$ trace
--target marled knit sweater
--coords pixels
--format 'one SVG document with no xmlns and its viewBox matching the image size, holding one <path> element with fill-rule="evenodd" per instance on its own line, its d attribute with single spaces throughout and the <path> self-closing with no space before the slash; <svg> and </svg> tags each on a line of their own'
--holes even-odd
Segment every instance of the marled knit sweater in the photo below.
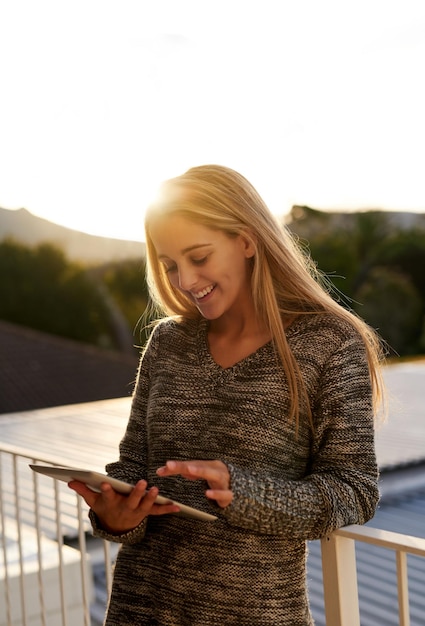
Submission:
<svg viewBox="0 0 425 626">
<path fill-rule="evenodd" d="M 298 435 L 288 418 L 289 394 L 271 342 L 227 370 L 215 364 L 208 350 L 206 321 L 165 321 L 156 327 L 141 362 L 128 428 L 120 446 L 120 460 L 107 466 L 108 474 L 131 483 L 145 477 L 150 485 L 158 485 L 161 494 L 219 516 L 215 522 L 188 519 L 178 515 L 151 516 L 135 529 L 117 537 L 104 533 L 91 512 L 95 534 L 123 543 L 118 554 L 106 624 L 110 626 L 269 626 L 311 626 L 306 583 L 306 540 L 319 538 L 344 525 L 365 522 L 374 515 L 378 494 L 370 379 L 363 342 L 351 326 L 328 314 L 299 317 L 287 330 L 287 339 L 302 371 L 315 421 L 312 433 L 306 415 L 301 415 Z M 170 459 L 220 459 L 228 465 L 234 499 L 224 511 L 215 506 L 203 495 L 207 484 L 178 477 L 159 478 L 154 471 Z"/>
</svg>

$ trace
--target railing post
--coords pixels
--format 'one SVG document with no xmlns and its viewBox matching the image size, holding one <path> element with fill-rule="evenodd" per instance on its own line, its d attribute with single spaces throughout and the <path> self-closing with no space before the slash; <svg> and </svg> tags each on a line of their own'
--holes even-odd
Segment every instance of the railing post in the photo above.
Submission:
<svg viewBox="0 0 425 626">
<path fill-rule="evenodd" d="M 27 604 L 26 599 L 27 589 L 25 585 L 24 557 L 23 546 L 24 544 L 22 536 L 21 510 L 20 505 L 18 473 L 18 456 L 13 454 L 13 466 L 14 488 L 15 492 L 14 496 L 15 504 L 15 514 L 17 533 L 18 550 L 19 560 L 19 565 L 20 577 L 19 575 L 21 598 L 21 609 L 22 613 L 21 617 L 22 621 L 22 626 L 27 626 Z"/>
<path fill-rule="evenodd" d="M 332 534 L 321 539 L 322 564 L 326 626 L 360 626 L 355 548 L 354 540 Z"/>
<path fill-rule="evenodd" d="M 2 547 L 2 552 L 4 568 L 4 578 L 3 576 L 4 584 L 5 599 L 6 611 L 6 623 L 11 623 L 12 620 L 11 615 L 11 589 L 9 577 L 7 546 L 7 540 L 5 524 L 6 518 L 3 507 L 3 490 L 2 467 L 3 458 L 0 449 L 0 544 Z"/>
<path fill-rule="evenodd" d="M 407 557 L 406 553 L 398 549 L 396 552 L 397 576 L 399 612 L 399 622 L 400 626 L 410 626 L 409 603 L 408 583 L 407 564 Z"/>
</svg>

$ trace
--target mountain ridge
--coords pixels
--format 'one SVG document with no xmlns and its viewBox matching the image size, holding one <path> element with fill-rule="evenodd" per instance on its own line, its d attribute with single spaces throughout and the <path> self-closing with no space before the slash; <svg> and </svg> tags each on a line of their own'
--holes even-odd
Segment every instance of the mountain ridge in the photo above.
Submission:
<svg viewBox="0 0 425 626">
<path fill-rule="evenodd" d="M 44 243 L 51 243 L 61 248 L 69 259 L 76 261 L 82 261 L 92 263 L 101 263 L 138 258 L 143 258 L 145 253 L 145 244 L 140 241 L 124 240 L 93 235 L 63 226 L 37 216 L 24 208 L 13 210 L 0 208 L 0 241 L 10 237 L 24 245 L 35 246 Z"/>
<path fill-rule="evenodd" d="M 47 242 L 59 246 L 71 260 L 93 263 L 103 263 L 145 257 L 145 242 L 118 239 L 94 235 L 66 227 L 36 216 L 24 208 L 13 210 L 0 208 L 0 241 L 10 237 L 23 244 L 33 246 Z M 425 229 L 425 213 L 380 210 L 372 209 L 346 212 L 337 210 L 327 211 L 306 206 L 294 205 L 284 221 L 290 228 L 307 237 L 318 228 L 323 228 L 324 223 L 339 230 L 351 230 L 354 216 L 360 213 L 366 213 L 385 214 L 389 227 L 403 230 L 413 228 Z"/>
</svg>

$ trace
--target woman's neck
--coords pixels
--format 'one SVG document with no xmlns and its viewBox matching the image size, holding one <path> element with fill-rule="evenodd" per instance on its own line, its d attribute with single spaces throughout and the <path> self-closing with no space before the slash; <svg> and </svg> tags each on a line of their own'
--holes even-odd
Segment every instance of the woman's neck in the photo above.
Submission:
<svg viewBox="0 0 425 626">
<path fill-rule="evenodd" d="M 244 320 L 240 319 L 238 323 L 221 320 L 214 320 L 210 322 L 207 335 L 210 354 L 216 363 L 225 368 L 231 367 L 256 351 L 271 340 L 270 332 L 259 324 L 251 320 Z"/>
</svg>

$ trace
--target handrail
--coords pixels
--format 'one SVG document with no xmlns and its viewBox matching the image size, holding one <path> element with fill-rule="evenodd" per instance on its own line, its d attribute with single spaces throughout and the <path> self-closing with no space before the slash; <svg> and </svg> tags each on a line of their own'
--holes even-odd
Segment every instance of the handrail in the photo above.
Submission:
<svg viewBox="0 0 425 626">
<path fill-rule="evenodd" d="M 91 626 L 90 605 L 93 599 L 93 580 L 91 566 L 92 555 L 88 549 L 85 534 L 90 526 L 83 512 L 88 507 L 77 494 L 58 481 L 33 473 L 28 466 L 31 462 L 64 465 L 60 458 L 49 455 L 41 455 L 35 451 L 1 442 L 0 447 L 0 605 L 0 626 L 9 626 L 14 624 L 46 626 L 47 618 L 62 626 Z M 104 549 L 105 571 L 111 570 L 111 551 L 108 544 Z M 72 532 L 74 549 L 65 543 L 64 537 L 67 532 Z"/>
<path fill-rule="evenodd" d="M 425 539 L 396 532 L 383 530 L 368 526 L 360 525 L 350 525 L 337 530 L 333 533 L 338 536 L 350 538 L 359 541 L 376 545 L 385 548 L 396 550 L 402 548 L 404 552 L 418 556 L 425 557 Z"/>
<path fill-rule="evenodd" d="M 355 549 L 355 541 L 364 542 L 396 551 L 397 586 L 399 611 L 399 626 L 410 626 L 407 567 L 407 553 L 425 558 L 425 539 L 361 525 L 350 525 L 337 530 L 321 540 L 322 563 L 326 626 L 360 626 Z"/>
<path fill-rule="evenodd" d="M 38 451 L 25 447 L 25 448 L 2 442 L 0 444 L 0 453 L 5 452 L 14 456 L 30 459 L 36 461 L 41 464 L 45 463 L 51 465 L 68 467 L 66 463 L 65 465 L 62 458 L 51 454 L 43 455 Z M 86 462 L 85 467 L 87 469 L 92 469 Z"/>
<path fill-rule="evenodd" d="M 55 535 L 49 545 L 54 547 L 57 572 L 55 579 L 59 608 L 57 623 L 63 626 L 73 626 L 67 605 L 69 586 L 65 583 L 64 570 L 69 566 L 70 549 L 63 541 L 63 530 L 68 519 L 78 541 L 78 560 L 71 556 L 75 567 L 79 568 L 78 583 L 82 586 L 79 592 L 81 606 L 77 625 L 91 626 L 90 607 L 92 583 L 89 554 L 86 544 L 87 520 L 83 519 L 82 500 L 62 485 L 64 496 L 59 498 L 57 481 L 45 483 L 40 476 L 31 473 L 26 461 L 58 465 L 64 465 L 60 458 L 0 442 L 0 542 L 4 544 L 0 554 L 0 570 L 3 562 L 4 577 L 0 577 L 0 597 L 0 604 L 5 606 L 5 623 L 0 614 L 0 624 L 8 626 L 16 622 L 14 615 L 19 604 L 22 624 L 28 623 L 29 615 L 35 608 L 31 604 L 37 601 L 40 626 L 45 626 L 52 588 L 47 585 L 47 570 L 51 565 L 46 562 L 46 523 L 55 524 Z M 321 540 L 323 581 L 326 622 L 327 626 L 360 626 L 355 547 L 355 542 L 363 542 L 395 551 L 397 568 L 397 589 L 400 626 L 409 626 L 409 608 L 407 566 L 407 553 L 425 558 L 425 539 L 367 526 L 352 525 L 337 530 Z M 25 577 L 27 573 L 25 558 L 29 544 L 36 567 L 36 577 L 38 581 L 38 602 L 34 593 L 30 595 Z M 106 592 L 108 596 L 111 588 L 111 548 L 116 545 L 103 542 L 105 560 Z M 8 569 L 7 543 L 11 532 L 16 546 L 17 562 L 13 564 L 13 571 Z M 12 593 L 17 589 L 19 599 L 12 601 Z"/>
</svg>

